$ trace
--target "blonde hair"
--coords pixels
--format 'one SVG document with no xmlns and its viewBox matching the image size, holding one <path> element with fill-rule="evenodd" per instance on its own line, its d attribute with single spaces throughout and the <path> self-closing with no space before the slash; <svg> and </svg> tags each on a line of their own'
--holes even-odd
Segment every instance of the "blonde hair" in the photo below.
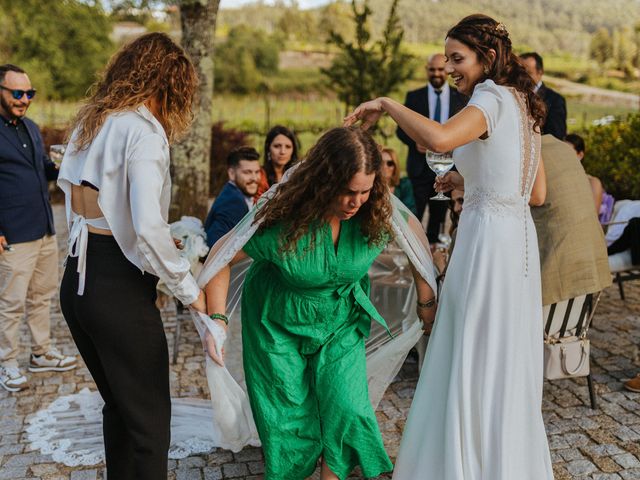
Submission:
<svg viewBox="0 0 640 480">
<path fill-rule="evenodd" d="M 389 147 L 384 147 L 381 149 L 381 153 L 387 153 L 390 157 L 394 164 L 394 171 L 389 181 L 389 187 L 395 187 L 399 185 L 400 181 L 400 167 L 399 163 L 398 156 L 395 150 Z"/>
<path fill-rule="evenodd" d="M 158 119 L 164 128 L 170 142 L 174 142 L 187 131 L 193 119 L 192 107 L 199 82 L 196 70 L 184 50 L 167 35 L 162 33 L 150 33 L 140 37 L 123 47 L 111 58 L 101 79 L 93 85 L 90 96 L 75 118 L 71 131 L 79 129 L 75 144 L 78 151 L 86 148 L 95 137 L 109 114 L 134 109 L 151 99 L 156 99 L 158 104 Z"/>
</svg>

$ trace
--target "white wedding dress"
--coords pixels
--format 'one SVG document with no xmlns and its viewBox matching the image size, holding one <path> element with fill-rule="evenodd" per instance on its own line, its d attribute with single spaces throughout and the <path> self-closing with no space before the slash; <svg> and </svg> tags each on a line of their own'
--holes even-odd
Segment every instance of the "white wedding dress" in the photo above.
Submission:
<svg viewBox="0 0 640 480">
<path fill-rule="evenodd" d="M 488 138 L 474 141 L 455 150 L 453 160 L 465 180 L 464 206 L 458 229 L 457 240 L 442 291 L 436 320 L 402 441 L 393 478 L 397 480 L 543 480 L 554 479 L 541 410 L 543 373 L 543 334 L 540 265 L 535 227 L 530 215 L 528 202 L 540 155 L 540 136 L 533 133 L 531 119 L 527 114 L 524 98 L 513 90 L 488 80 L 476 86 L 467 108 L 478 108 L 484 113 L 488 128 Z"/>
</svg>

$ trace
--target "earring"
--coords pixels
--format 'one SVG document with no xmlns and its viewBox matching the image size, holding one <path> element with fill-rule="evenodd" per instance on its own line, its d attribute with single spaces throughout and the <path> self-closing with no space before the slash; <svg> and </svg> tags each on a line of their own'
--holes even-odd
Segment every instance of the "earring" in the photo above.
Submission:
<svg viewBox="0 0 640 480">
<path fill-rule="evenodd" d="M 489 73 L 489 69 L 486 65 L 483 70 L 484 74 L 484 75 L 488 75 Z"/>
</svg>

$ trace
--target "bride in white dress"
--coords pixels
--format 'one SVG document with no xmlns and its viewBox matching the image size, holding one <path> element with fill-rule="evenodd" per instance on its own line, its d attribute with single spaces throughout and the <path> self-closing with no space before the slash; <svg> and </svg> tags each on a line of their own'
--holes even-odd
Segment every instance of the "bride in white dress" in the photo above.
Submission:
<svg viewBox="0 0 640 480">
<path fill-rule="evenodd" d="M 528 206 L 542 204 L 547 189 L 540 157 L 540 127 L 544 117 L 544 106 L 533 92 L 534 84 L 511 51 L 511 43 L 505 26 L 484 15 L 473 15 L 462 20 L 448 32 L 445 44 L 447 69 L 461 92 L 472 96 L 467 108 L 441 126 L 384 97 L 362 104 L 345 121 L 349 124 L 361 119 L 366 128 L 386 112 L 418 143 L 436 151 L 454 150 L 454 161 L 460 173 L 451 172 L 437 182 L 438 191 L 465 188 L 465 198 L 455 246 L 441 295 L 437 317 L 400 448 L 393 479 L 408 480 L 546 480 L 554 478 L 541 411 L 543 335 L 539 262 L 536 234 Z"/>
</svg>

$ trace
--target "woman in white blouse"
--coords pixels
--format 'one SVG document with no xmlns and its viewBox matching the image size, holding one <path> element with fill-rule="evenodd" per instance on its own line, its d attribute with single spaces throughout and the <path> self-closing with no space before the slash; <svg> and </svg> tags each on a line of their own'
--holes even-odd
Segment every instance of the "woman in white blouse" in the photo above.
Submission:
<svg viewBox="0 0 640 480">
<path fill-rule="evenodd" d="M 198 80 L 195 69 L 183 50 L 164 34 L 152 33 L 141 37 L 121 49 L 111 60 L 104 75 L 77 116 L 57 183 L 65 193 L 67 218 L 70 230 L 69 254 L 61 287 L 61 307 L 76 344 L 105 402 L 103 412 L 104 436 L 108 477 L 120 480 L 167 479 L 167 454 L 170 436 L 170 401 L 168 351 L 159 311 L 155 306 L 156 284 L 160 278 L 180 301 L 201 311 L 205 310 L 204 296 L 189 271 L 189 263 L 180 257 L 170 234 L 167 218 L 170 199 L 169 144 L 188 129 L 192 118 L 192 103 Z"/>
</svg>

